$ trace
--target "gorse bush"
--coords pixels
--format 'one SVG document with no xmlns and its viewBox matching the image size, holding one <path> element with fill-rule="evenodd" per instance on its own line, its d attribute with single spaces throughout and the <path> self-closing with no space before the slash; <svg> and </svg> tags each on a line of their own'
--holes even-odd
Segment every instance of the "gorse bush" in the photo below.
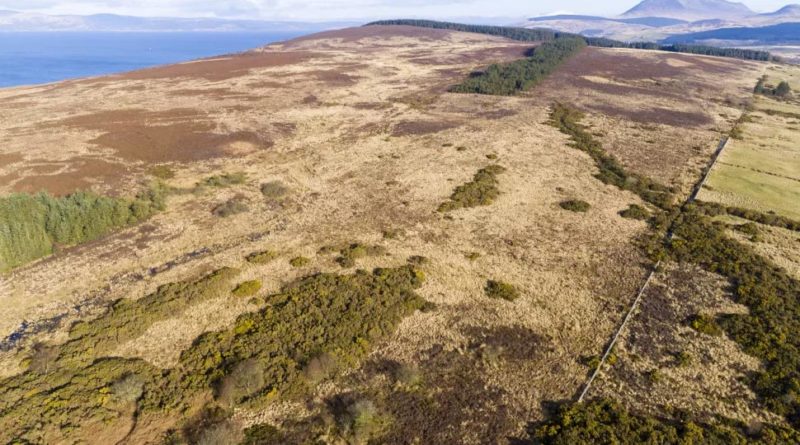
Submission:
<svg viewBox="0 0 800 445">
<path fill-rule="evenodd" d="M 800 442 L 800 434 L 790 429 L 778 426 L 765 425 L 757 432 L 740 423 L 730 421 L 711 424 L 685 418 L 681 420 L 673 420 L 630 413 L 624 407 L 613 401 L 605 399 L 561 406 L 553 418 L 537 425 L 531 429 L 530 438 L 534 443 L 545 445 L 586 445 L 609 444 L 679 444 L 683 445 L 698 444 L 748 444 L 771 445 L 794 443 Z"/>
<path fill-rule="evenodd" d="M 513 301 L 519 298 L 519 291 L 512 285 L 503 281 L 493 280 L 488 280 L 484 289 L 485 294 L 490 298 L 501 299 L 508 301 Z"/>
<path fill-rule="evenodd" d="M 755 251 L 725 234 L 726 225 L 715 223 L 696 206 L 692 205 L 686 207 L 673 224 L 674 239 L 667 245 L 667 252 L 675 261 L 695 263 L 707 270 L 727 277 L 733 285 L 733 292 L 736 302 L 748 306 L 749 312 L 741 314 L 726 314 L 717 318 L 716 323 L 748 353 L 763 360 L 764 368 L 756 373 L 750 383 L 756 393 L 770 410 L 785 417 L 796 427 L 800 425 L 800 338 L 796 334 L 800 329 L 800 282 L 784 270 L 758 255 Z M 709 319 L 696 320 L 699 328 L 708 329 Z"/>
<path fill-rule="evenodd" d="M 52 253 L 56 245 L 70 246 L 99 238 L 114 230 L 144 220 L 165 207 L 165 190 L 158 184 L 153 184 L 149 190 L 132 199 L 106 197 L 89 192 L 79 192 L 63 197 L 54 197 L 46 193 L 40 193 L 35 195 L 23 194 L 13 194 L 0 199 L 0 273 Z"/>
<path fill-rule="evenodd" d="M 33 370 L 0 380 L 0 443 L 92 442 L 94 434 L 118 428 L 130 428 L 130 409 L 120 409 L 120 404 L 135 403 L 136 411 L 144 417 L 158 416 L 160 428 L 169 428 L 201 398 L 213 394 L 219 403 L 234 406 L 245 403 L 255 407 L 282 396 L 303 393 L 313 384 L 307 371 L 321 357 L 352 367 L 367 354 L 371 346 L 392 332 L 401 320 L 423 306 L 425 302 L 413 291 L 423 283 L 423 273 L 411 265 L 345 275 L 321 274 L 297 280 L 267 298 L 262 310 L 241 315 L 229 329 L 203 334 L 183 351 L 175 367 L 163 371 L 142 360 L 107 357 L 121 344 L 142 335 L 154 322 L 172 317 L 189 307 L 229 291 L 235 270 L 224 269 L 198 279 L 163 286 L 156 292 L 136 301 L 120 300 L 109 312 L 95 320 L 73 326 L 68 343 L 56 347 L 56 358 L 51 354 Z M 177 443 L 194 443 L 220 436 L 213 430 L 228 421 L 229 414 L 218 408 L 204 411 L 170 436 Z"/>
<path fill-rule="evenodd" d="M 232 294 L 237 297 L 251 296 L 256 294 L 260 290 L 262 286 L 262 282 L 259 280 L 251 280 L 240 283 L 232 292 Z"/>
<path fill-rule="evenodd" d="M 277 252 L 269 250 L 254 252 L 246 256 L 246 261 L 253 264 L 266 264 L 272 261 L 278 257 Z"/>
<path fill-rule="evenodd" d="M 474 176 L 472 181 L 457 187 L 450 197 L 450 201 L 441 204 L 438 209 L 439 212 L 448 212 L 456 209 L 490 205 L 500 194 L 497 177 L 498 174 L 505 172 L 505 168 L 498 165 L 490 165 L 478 171 Z"/>
<path fill-rule="evenodd" d="M 212 213 L 216 216 L 224 218 L 249 211 L 249 207 L 246 202 L 242 199 L 238 198 L 232 198 L 216 206 L 212 209 Z"/>
<path fill-rule="evenodd" d="M 643 207 L 636 204 L 631 204 L 628 209 L 626 209 L 618 213 L 624 218 L 638 220 L 646 220 L 650 217 L 650 213 Z"/>
<path fill-rule="evenodd" d="M 196 184 L 201 187 L 205 186 L 208 187 L 217 187 L 219 188 L 242 184 L 247 180 L 247 175 L 242 172 L 237 172 L 233 173 L 227 173 L 220 175 L 211 176 Z"/>
<path fill-rule="evenodd" d="M 273 181 L 262 184 L 260 187 L 260 190 L 263 196 L 268 199 L 272 200 L 276 200 L 281 198 L 285 196 L 289 191 L 288 187 L 279 181 Z"/>
<path fill-rule="evenodd" d="M 384 247 L 377 245 L 372 246 L 359 243 L 355 243 L 341 249 L 340 250 L 340 256 L 336 258 L 337 263 L 344 268 L 352 267 L 356 265 L 356 260 L 370 256 L 380 256 L 386 254 L 386 250 Z"/>
<path fill-rule="evenodd" d="M 299 268 L 304 267 L 310 264 L 311 262 L 312 261 L 308 258 L 303 256 L 299 256 L 292 258 L 289 262 L 292 267 Z"/>
<path fill-rule="evenodd" d="M 766 225 L 785 229 L 793 231 L 800 231 L 800 221 L 795 220 L 772 213 L 765 213 L 754 210 L 732 206 L 725 206 L 717 203 L 707 202 L 697 202 L 697 211 L 709 216 L 717 216 L 726 214 Z"/>
<path fill-rule="evenodd" d="M 690 321 L 689 326 L 696 331 L 711 336 L 718 336 L 722 335 L 722 330 L 716 322 L 713 317 L 706 314 L 697 314 Z"/>
<path fill-rule="evenodd" d="M 563 133 L 569 135 L 572 140 L 572 146 L 589 154 L 601 172 L 595 176 L 604 183 L 614 185 L 621 189 L 630 191 L 637 194 L 645 201 L 663 209 L 669 208 L 672 204 L 674 198 L 669 188 L 655 182 L 644 176 L 629 172 L 612 156 L 605 151 L 599 141 L 580 124 L 583 114 L 579 111 L 559 103 L 553 104 L 549 122 Z"/>
<path fill-rule="evenodd" d="M 533 49 L 529 57 L 509 63 L 492 65 L 482 72 L 476 73 L 460 84 L 450 88 L 450 92 L 463 93 L 472 93 L 494 95 L 512 95 L 518 92 L 527 90 L 539 83 L 570 57 L 576 54 L 587 45 L 582 38 L 566 38 L 546 42 Z"/>
<path fill-rule="evenodd" d="M 579 200 L 567 200 L 559 203 L 559 205 L 562 209 L 574 212 L 581 213 L 587 212 L 591 207 L 591 205 L 585 201 Z"/>
</svg>

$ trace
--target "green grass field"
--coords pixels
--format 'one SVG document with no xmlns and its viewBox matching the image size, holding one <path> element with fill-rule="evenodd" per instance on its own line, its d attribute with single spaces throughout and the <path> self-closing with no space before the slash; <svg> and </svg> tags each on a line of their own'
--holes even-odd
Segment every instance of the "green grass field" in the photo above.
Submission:
<svg viewBox="0 0 800 445">
<path fill-rule="evenodd" d="M 769 98 L 757 97 L 751 115 L 752 121 L 742 124 L 742 140 L 731 140 L 712 171 L 699 199 L 728 205 L 748 208 L 764 212 L 771 212 L 795 219 L 800 219 L 800 101 L 779 102 Z"/>
</svg>

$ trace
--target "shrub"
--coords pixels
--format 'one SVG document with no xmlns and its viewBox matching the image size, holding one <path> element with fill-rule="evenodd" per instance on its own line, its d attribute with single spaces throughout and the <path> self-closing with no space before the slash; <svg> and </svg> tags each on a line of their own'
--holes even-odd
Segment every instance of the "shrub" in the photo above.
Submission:
<svg viewBox="0 0 800 445">
<path fill-rule="evenodd" d="M 377 269 L 370 273 L 362 271 L 349 275 L 319 274 L 296 280 L 268 298 L 271 304 L 257 311 L 241 315 L 230 328 L 203 334 L 182 352 L 176 365 L 165 371 L 142 360 L 106 356 L 122 343 L 142 335 L 155 321 L 173 317 L 183 310 L 229 290 L 230 268 L 197 280 L 164 285 L 155 293 L 137 300 L 114 303 L 114 309 L 94 320 L 73 326 L 68 342 L 58 347 L 59 354 L 48 374 L 24 373 L 0 380 L 0 442 L 46 443 L 77 442 L 88 434 L 97 435 L 122 425 L 129 426 L 130 418 L 112 403 L 124 393 L 129 400 L 136 392 L 121 389 L 140 378 L 145 392 L 137 399 L 136 414 L 160 419 L 162 425 L 174 424 L 213 388 L 219 401 L 257 409 L 275 398 L 300 394 L 308 389 L 302 366 L 326 350 L 337 351 L 337 359 L 349 367 L 356 366 L 375 344 L 391 334 L 403 318 L 424 306 L 424 301 L 415 292 L 424 279 L 422 273 L 410 265 L 391 269 Z M 214 431 L 228 421 L 231 412 L 216 406 L 209 406 L 167 438 L 177 443 L 196 443 L 220 437 L 231 437 L 222 443 L 238 443 L 239 438 Z"/>
<path fill-rule="evenodd" d="M 621 165 L 617 159 L 607 153 L 603 148 L 601 142 L 595 139 L 580 122 L 584 115 L 579 111 L 560 103 L 555 103 L 552 107 L 549 123 L 560 130 L 561 132 L 570 136 L 574 147 L 589 154 L 592 158 L 600 171 L 596 176 L 603 183 L 613 185 L 621 189 L 631 191 L 641 197 L 644 201 L 663 209 L 671 208 L 674 197 L 669 188 L 657 183 L 646 177 L 629 172 Z"/>
<path fill-rule="evenodd" d="M 341 267 L 347 268 L 355 266 L 357 260 L 364 257 L 385 255 L 386 249 L 381 246 L 370 246 L 358 243 L 354 243 L 340 250 L 340 255 L 336 260 Z"/>
<path fill-rule="evenodd" d="M 694 360 L 691 354 L 685 351 L 682 351 L 675 355 L 676 363 L 679 367 L 685 367 L 690 365 Z"/>
<path fill-rule="evenodd" d="M 438 209 L 439 212 L 447 212 L 458 209 L 489 205 L 493 203 L 500 193 L 498 186 L 497 175 L 504 172 L 504 168 L 498 165 L 490 165 L 480 170 L 474 175 L 473 180 L 456 188 L 450 197 L 450 201 L 441 204 Z"/>
<path fill-rule="evenodd" d="M 328 377 L 336 371 L 339 365 L 335 357 L 332 354 L 324 353 L 312 358 L 308 363 L 303 371 L 306 378 L 311 382 L 318 382 Z"/>
<path fill-rule="evenodd" d="M 265 383 L 265 378 L 263 370 L 257 360 L 251 358 L 238 363 L 230 372 L 222 378 L 217 390 L 216 398 L 220 401 L 231 406 L 240 402 L 262 388 Z"/>
<path fill-rule="evenodd" d="M 791 87 L 790 86 L 787 81 L 781 81 L 777 87 L 776 88 L 774 94 L 779 97 L 785 97 L 790 95 L 792 91 Z"/>
<path fill-rule="evenodd" d="M 384 239 L 392 240 L 396 239 L 404 234 L 404 231 L 401 229 L 387 229 L 382 232 L 382 233 Z"/>
<path fill-rule="evenodd" d="M 519 296 L 519 292 L 513 285 L 500 281 L 492 280 L 488 280 L 485 287 L 485 293 L 489 298 L 502 299 L 508 301 L 515 301 Z"/>
<path fill-rule="evenodd" d="M 244 437 L 240 429 L 231 422 L 224 422 L 213 426 L 203 432 L 195 443 L 197 445 L 227 445 L 239 443 Z"/>
<path fill-rule="evenodd" d="M 301 256 L 296 256 L 298 257 L 291 258 L 289 262 L 292 267 L 299 268 L 307 266 L 311 261 L 309 258 Z"/>
<path fill-rule="evenodd" d="M 237 297 L 242 297 L 255 295 L 262 287 L 262 282 L 259 280 L 251 280 L 240 283 L 232 292 L 233 295 Z"/>
<path fill-rule="evenodd" d="M 148 170 L 148 174 L 155 177 L 159 179 L 166 180 L 174 178 L 175 174 L 173 170 L 169 166 L 165 165 L 158 165 L 153 167 Z"/>
<path fill-rule="evenodd" d="M 583 403 L 562 404 L 552 418 L 536 425 L 529 430 L 530 438 L 534 443 L 546 445 L 636 444 L 641 443 L 664 444 L 755 444 L 799 443 L 800 435 L 795 431 L 781 426 L 765 425 L 759 434 L 748 434 L 749 430 L 743 423 L 724 419 L 720 422 L 712 424 L 699 421 L 683 415 L 680 419 L 669 419 L 631 413 L 618 403 L 607 398 Z"/>
<path fill-rule="evenodd" d="M 144 392 L 144 380 L 140 377 L 134 374 L 128 374 L 111 385 L 111 392 L 120 404 L 137 402 Z"/>
<path fill-rule="evenodd" d="M 244 432 L 244 440 L 241 445 L 283 445 L 287 443 L 285 438 L 278 428 L 269 424 L 258 424 L 247 428 Z"/>
<path fill-rule="evenodd" d="M 271 200 L 275 200 L 279 199 L 283 197 L 287 194 L 289 190 L 282 182 L 278 181 L 273 181 L 262 184 L 260 187 L 260 190 L 263 196 Z"/>
<path fill-rule="evenodd" d="M 243 184 L 247 179 L 247 175 L 242 172 L 237 172 L 235 173 L 228 173 L 209 177 L 198 183 L 198 186 L 203 186 L 220 188 Z"/>
<path fill-rule="evenodd" d="M 668 251 L 673 260 L 694 263 L 707 270 L 727 277 L 732 284 L 735 301 L 748 307 L 749 312 L 741 314 L 727 314 L 714 320 L 707 316 L 697 316 L 692 322 L 698 330 L 714 335 L 722 329 L 748 353 L 762 359 L 764 366 L 750 381 L 753 389 L 767 407 L 777 414 L 784 416 L 794 426 L 800 425 L 800 402 L 797 398 L 796 382 L 800 381 L 800 338 L 787 333 L 800 332 L 800 282 L 779 267 L 760 256 L 752 249 L 727 236 L 724 225 L 716 224 L 703 213 L 710 208 L 703 206 L 687 206 L 673 225 L 674 238 L 668 245 Z"/>
<path fill-rule="evenodd" d="M 649 212 L 643 207 L 636 204 L 631 204 L 628 209 L 623 210 L 619 214 L 624 218 L 638 220 L 647 220 L 650 216 Z"/>
<path fill-rule="evenodd" d="M 218 205 L 212 209 L 212 213 L 216 216 L 225 218 L 234 215 L 246 212 L 249 210 L 249 206 L 240 198 L 234 198 Z"/>
<path fill-rule="evenodd" d="M 342 435 L 352 438 L 354 444 L 366 444 L 370 439 L 379 435 L 382 430 L 386 426 L 387 420 L 386 416 L 381 415 L 374 403 L 366 398 L 352 402 L 343 412 L 337 413 L 337 421 Z"/>
<path fill-rule="evenodd" d="M 465 258 L 471 261 L 475 261 L 481 257 L 481 254 L 477 252 L 469 252 L 465 254 Z"/>
<path fill-rule="evenodd" d="M 584 201 L 580 200 L 568 200 L 560 202 L 559 205 L 562 209 L 574 212 L 578 212 L 581 213 L 586 212 L 591 208 L 590 204 Z"/>
<path fill-rule="evenodd" d="M 253 252 L 246 256 L 246 261 L 253 264 L 266 264 L 272 261 L 277 258 L 278 253 L 270 250 L 264 250 L 266 251 Z"/>
<path fill-rule="evenodd" d="M 750 240 L 753 242 L 759 242 L 761 239 L 760 235 L 760 231 L 758 227 L 755 223 L 749 222 L 748 223 L 736 225 L 734 227 L 735 230 L 746 235 L 750 236 Z"/>
<path fill-rule="evenodd" d="M 713 317 L 705 314 L 697 314 L 690 320 L 689 326 L 696 331 L 711 336 L 718 336 L 722 335 L 722 330 L 716 322 Z"/>
</svg>

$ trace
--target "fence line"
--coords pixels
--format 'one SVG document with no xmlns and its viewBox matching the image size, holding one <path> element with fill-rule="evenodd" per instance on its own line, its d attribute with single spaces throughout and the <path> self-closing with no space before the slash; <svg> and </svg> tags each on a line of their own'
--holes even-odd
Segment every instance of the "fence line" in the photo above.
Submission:
<svg viewBox="0 0 800 445">
<path fill-rule="evenodd" d="M 577 400 L 578 403 L 582 403 L 593 383 L 598 376 L 622 333 L 638 307 L 644 294 L 657 270 L 661 264 L 659 260 L 648 274 L 646 280 L 640 289 L 638 293 L 621 324 L 612 338 L 599 363 L 586 383 L 580 395 Z M 702 178 L 696 185 L 685 203 L 686 204 L 693 202 L 703 187 L 723 151 L 727 145 L 729 138 L 723 136 L 713 156 L 711 161 Z M 666 240 L 670 241 L 673 235 L 671 230 Z"/>
</svg>

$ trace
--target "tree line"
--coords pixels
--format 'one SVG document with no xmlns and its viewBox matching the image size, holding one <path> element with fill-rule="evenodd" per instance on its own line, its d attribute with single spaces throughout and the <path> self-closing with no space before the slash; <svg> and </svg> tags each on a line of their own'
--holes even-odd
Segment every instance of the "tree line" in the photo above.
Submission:
<svg viewBox="0 0 800 445">
<path fill-rule="evenodd" d="M 607 38 L 587 37 L 575 34 L 542 29 L 530 29 L 526 28 L 482 25 L 472 25 L 428 20 L 399 19 L 372 22 L 366 25 L 400 25 L 478 33 L 499 36 L 520 41 L 539 41 L 546 42 L 558 39 L 565 39 L 576 38 L 584 40 L 587 46 L 610 48 L 624 48 L 662 51 L 695 54 L 749 60 L 765 61 L 778 60 L 766 51 L 735 48 L 724 48 L 702 45 L 678 44 L 661 44 L 653 42 L 624 42 Z"/>
<path fill-rule="evenodd" d="M 471 93 L 495 95 L 511 95 L 531 88 L 544 79 L 566 60 L 586 46 L 583 40 L 575 38 L 563 38 L 544 43 L 533 49 L 527 58 L 504 64 L 493 64 L 483 71 L 474 73 L 462 83 L 451 87 L 449 91 L 460 93 Z"/>
</svg>

